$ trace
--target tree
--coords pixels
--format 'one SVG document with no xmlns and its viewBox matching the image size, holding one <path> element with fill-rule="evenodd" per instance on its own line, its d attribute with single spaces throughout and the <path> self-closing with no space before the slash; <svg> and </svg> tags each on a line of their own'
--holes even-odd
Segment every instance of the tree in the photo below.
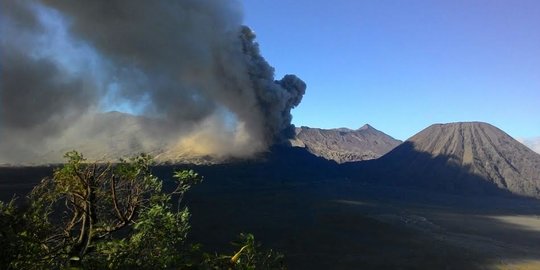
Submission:
<svg viewBox="0 0 540 270">
<path fill-rule="evenodd" d="M 178 268 L 196 268 L 217 269 L 223 266 L 238 269 L 252 269 L 260 261 L 260 268 L 281 268 L 281 255 L 271 251 L 258 253 L 253 236 L 244 236 L 244 244 L 239 252 L 232 256 L 208 255 L 201 252 L 198 245 L 191 245 L 186 240 L 189 229 L 189 210 L 182 202 L 182 198 L 191 186 L 202 181 L 202 177 L 191 170 L 177 171 L 173 174 L 176 188 L 170 193 L 162 192 L 162 181 L 151 173 L 152 160 L 150 156 L 143 154 L 116 164 L 87 163 L 82 154 L 74 151 L 66 153 L 67 163 L 55 171 L 52 177 L 43 179 L 32 191 L 28 197 L 28 204 L 18 210 L 13 199 L 10 203 L 0 203 L 0 246 L 5 247 L 0 254 L 0 268 L 15 269 L 37 269 L 69 267 L 91 269 L 117 269 L 148 268 L 155 269 Z M 172 202 L 173 198 L 177 199 L 175 210 Z"/>
</svg>

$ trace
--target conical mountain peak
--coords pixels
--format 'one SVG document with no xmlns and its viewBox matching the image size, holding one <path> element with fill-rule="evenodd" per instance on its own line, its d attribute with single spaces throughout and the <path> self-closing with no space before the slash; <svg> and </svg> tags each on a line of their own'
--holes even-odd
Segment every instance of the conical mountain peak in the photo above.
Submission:
<svg viewBox="0 0 540 270">
<path fill-rule="evenodd" d="M 529 196 L 540 197 L 540 155 L 534 152 L 498 128 L 484 122 L 459 122 L 446 124 L 434 124 L 414 135 L 405 142 L 381 158 L 381 160 L 387 169 L 392 170 L 396 178 L 417 186 L 436 186 L 446 189 L 463 189 L 465 185 L 471 185 L 473 177 L 477 181 L 517 194 Z"/>
</svg>

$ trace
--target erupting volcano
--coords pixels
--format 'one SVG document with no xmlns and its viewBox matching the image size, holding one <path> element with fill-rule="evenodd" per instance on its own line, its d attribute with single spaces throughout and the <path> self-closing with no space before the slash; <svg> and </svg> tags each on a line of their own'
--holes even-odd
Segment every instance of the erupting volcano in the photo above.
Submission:
<svg viewBox="0 0 540 270">
<path fill-rule="evenodd" d="M 0 163 L 45 163 L 62 161 L 62 149 L 92 149 L 88 155 L 92 159 L 114 159 L 124 154 L 147 152 L 173 157 L 181 155 L 245 157 L 263 151 L 273 144 L 285 142 L 294 135 L 294 128 L 291 124 L 291 109 L 299 105 L 307 85 L 295 75 L 286 75 L 280 80 L 274 80 L 274 70 L 261 55 L 253 32 L 242 24 L 241 3 L 236 1 L 163 1 L 150 5 L 145 1 L 92 1 L 82 5 L 74 1 L 37 1 L 8 1 L 4 3 L 0 24 L 0 53 L 2 57 L 2 79 L 0 83 Z M 111 111 L 120 111 L 127 115 L 105 114 Z"/>
</svg>

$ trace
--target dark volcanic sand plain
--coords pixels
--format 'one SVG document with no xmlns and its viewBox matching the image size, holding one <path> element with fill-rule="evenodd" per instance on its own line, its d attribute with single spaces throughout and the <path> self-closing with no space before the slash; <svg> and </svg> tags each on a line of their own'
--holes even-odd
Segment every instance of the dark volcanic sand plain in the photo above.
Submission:
<svg viewBox="0 0 540 270">
<path fill-rule="evenodd" d="M 191 239 L 203 243 L 208 249 L 234 253 L 229 244 L 239 232 L 252 232 L 266 246 L 283 252 L 291 269 L 540 269 L 540 201 L 527 196 L 534 196 L 523 182 L 510 185 L 512 179 L 505 179 L 507 186 L 501 186 L 496 177 L 482 171 L 497 171 L 502 175 L 514 176 L 512 167 L 525 170 L 519 177 L 526 177 L 522 181 L 536 185 L 533 167 L 517 164 L 521 159 L 536 165 L 536 155 L 530 158 L 519 155 L 530 153 L 524 149 L 511 150 L 515 142 L 489 126 L 473 124 L 468 136 L 465 128 L 451 129 L 455 135 L 448 135 L 448 131 L 434 132 L 446 136 L 415 136 L 379 160 L 340 165 L 315 156 L 300 148 L 276 148 L 262 159 L 228 164 L 192 167 L 205 177 L 204 182 L 191 190 L 186 199 L 192 213 L 192 226 Z M 24 194 L 44 176 L 49 175 L 53 168 L 0 168 L 0 193 L 2 201 L 9 199 L 14 192 Z M 153 171 L 168 183 L 174 169 L 183 166 L 157 166 Z M 467 150 L 469 143 L 464 143 L 462 152 L 458 141 L 474 140 L 475 149 Z M 471 166 L 456 166 L 460 161 L 471 160 L 467 153 L 473 153 Z M 440 155 L 434 155 L 434 149 L 440 149 Z M 514 153 L 516 157 L 508 157 L 507 153 Z M 446 128 L 435 126 L 434 131 Z M 433 142 L 424 146 L 423 141 Z M 448 138 L 445 142 L 436 138 Z M 489 138 L 491 146 L 485 144 Z"/>
<path fill-rule="evenodd" d="M 252 232 L 266 246 L 285 252 L 290 269 L 500 269 L 510 266 L 528 266 L 530 270 L 540 266 L 540 203 L 535 200 L 517 197 L 503 197 L 451 195 L 422 190 L 389 187 L 358 183 L 340 175 L 337 170 L 319 174 L 312 168 L 301 171 L 293 171 L 289 167 L 290 175 L 284 169 L 263 163 L 233 165 L 207 166 L 195 168 L 205 176 L 205 181 L 190 191 L 187 201 L 193 215 L 191 239 L 201 242 L 209 248 L 234 253 L 229 244 L 240 232 Z M 23 193 L 29 190 L 50 168 L 34 168 L 5 173 L 11 169 L 0 170 L 0 182 L 7 183 L 6 177 L 24 179 L 26 174 L 31 177 L 17 186 L 17 192 Z M 156 167 L 154 171 L 165 179 L 170 177 L 173 167 Z M 14 189 L 2 184 L 2 199 L 7 200 Z"/>
</svg>

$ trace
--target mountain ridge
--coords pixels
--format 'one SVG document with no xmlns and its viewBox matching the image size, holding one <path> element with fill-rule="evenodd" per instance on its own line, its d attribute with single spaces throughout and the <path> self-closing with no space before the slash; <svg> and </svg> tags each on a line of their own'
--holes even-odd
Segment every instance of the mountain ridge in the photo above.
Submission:
<svg viewBox="0 0 540 270">
<path fill-rule="evenodd" d="M 301 147 L 305 148 L 314 155 L 338 162 L 339 163 L 352 162 L 375 159 L 385 154 L 395 147 L 399 145 L 401 142 L 367 124 L 355 130 L 344 128 L 326 129 L 314 128 L 303 126 L 296 129 L 296 134 L 295 138 L 291 140 L 291 144 L 296 147 Z"/>
</svg>

